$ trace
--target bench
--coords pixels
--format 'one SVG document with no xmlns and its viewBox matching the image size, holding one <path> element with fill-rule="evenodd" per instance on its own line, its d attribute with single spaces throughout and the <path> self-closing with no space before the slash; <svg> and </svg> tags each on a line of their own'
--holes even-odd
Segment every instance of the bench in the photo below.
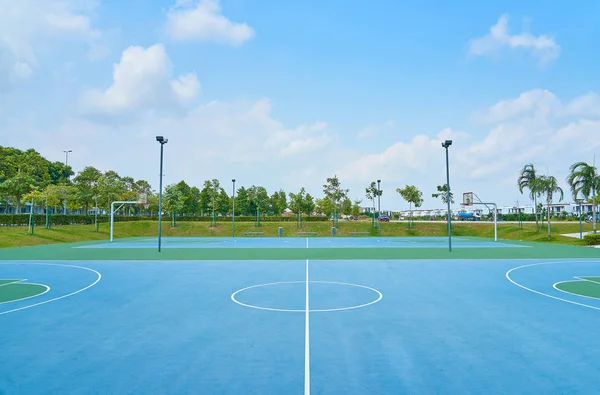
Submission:
<svg viewBox="0 0 600 395">
<path fill-rule="evenodd" d="M 244 235 L 247 236 L 260 236 L 264 235 L 264 232 L 245 232 Z"/>
<path fill-rule="evenodd" d="M 350 232 L 350 235 L 354 236 L 359 235 L 368 235 L 371 233 L 369 232 Z"/>
<path fill-rule="evenodd" d="M 317 232 L 304 232 L 302 231 L 297 233 L 299 236 L 312 235 L 316 235 L 319 233 Z"/>
</svg>

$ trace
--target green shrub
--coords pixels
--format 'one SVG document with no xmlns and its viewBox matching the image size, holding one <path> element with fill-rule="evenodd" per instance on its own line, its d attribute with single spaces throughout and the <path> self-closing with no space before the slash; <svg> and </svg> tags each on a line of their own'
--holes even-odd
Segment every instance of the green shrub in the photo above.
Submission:
<svg viewBox="0 0 600 395">
<path fill-rule="evenodd" d="M 586 245 L 599 245 L 600 243 L 600 234 L 588 234 L 584 236 L 584 241 Z"/>
</svg>

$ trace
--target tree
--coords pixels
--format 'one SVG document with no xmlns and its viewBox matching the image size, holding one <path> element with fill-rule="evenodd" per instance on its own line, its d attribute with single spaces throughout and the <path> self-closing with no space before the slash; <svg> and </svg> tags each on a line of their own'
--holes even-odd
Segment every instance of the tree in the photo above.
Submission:
<svg viewBox="0 0 600 395">
<path fill-rule="evenodd" d="M 524 189 L 528 188 L 530 192 L 529 196 L 534 202 L 535 212 L 536 228 L 539 232 L 538 212 L 537 207 L 538 206 L 537 201 L 538 193 L 534 190 L 535 185 L 535 181 L 537 177 L 536 169 L 532 163 L 527 163 L 521 170 L 517 182 L 518 188 L 520 193 L 523 194 Z"/>
<path fill-rule="evenodd" d="M 550 212 L 551 214 L 550 206 L 553 200 L 554 195 L 557 194 L 559 195 L 559 201 L 562 201 L 564 197 L 563 190 L 558 186 L 558 182 L 554 176 L 539 176 L 532 182 L 534 190 L 542 195 L 546 197 L 547 207 L 548 236 L 548 238 L 551 238 L 551 225 Z"/>
<path fill-rule="evenodd" d="M 347 196 L 342 200 L 341 207 L 341 211 L 343 215 L 350 215 L 352 210 L 352 201 Z"/>
<path fill-rule="evenodd" d="M 83 169 L 73 180 L 74 184 L 77 189 L 76 198 L 80 203 L 87 214 L 90 204 L 93 204 L 98 194 L 98 182 L 102 174 L 98 169 L 88 166 Z"/>
<path fill-rule="evenodd" d="M 325 215 L 329 217 L 330 216 L 332 215 L 334 211 L 332 202 L 327 198 L 323 198 L 321 199 L 317 199 L 316 202 L 316 208 L 317 212 L 318 212 Z"/>
<path fill-rule="evenodd" d="M 231 210 L 231 198 L 223 188 L 220 188 L 220 191 L 217 199 L 217 203 L 216 210 L 219 214 L 224 215 L 228 214 Z"/>
<path fill-rule="evenodd" d="M 354 202 L 353 207 L 352 205 L 351 215 L 357 217 L 360 215 L 360 205 L 362 201 L 361 199 L 355 199 Z"/>
<path fill-rule="evenodd" d="M 341 184 L 336 174 L 334 177 L 328 178 L 326 180 L 326 184 L 323 185 L 323 191 L 327 199 L 329 199 L 333 206 L 334 220 L 337 221 L 337 211 L 338 205 L 347 195 L 349 191 L 348 189 L 342 189 Z"/>
<path fill-rule="evenodd" d="M 444 204 L 448 204 L 448 188 L 447 184 L 443 184 L 442 186 L 438 185 L 436 188 L 438 192 L 437 193 L 433 193 L 432 196 L 434 198 L 441 198 L 441 199 Z M 454 204 L 453 193 L 451 190 L 449 194 L 450 196 L 450 203 Z"/>
<path fill-rule="evenodd" d="M 271 212 L 276 215 L 280 216 L 286 209 L 288 205 L 287 202 L 287 197 L 283 189 L 278 191 L 274 192 L 270 198 Z"/>
<path fill-rule="evenodd" d="M 599 181 L 596 167 L 590 165 L 584 162 L 577 162 L 570 166 L 570 173 L 567 177 L 566 180 L 569 185 L 574 200 L 576 200 L 579 194 L 589 202 L 592 201 L 593 225 L 594 234 L 597 230 L 596 211 L 596 202 L 593 201 L 596 197 L 598 191 Z"/>
<path fill-rule="evenodd" d="M 416 186 L 410 185 L 406 185 L 404 189 L 398 188 L 396 190 L 402 197 L 405 201 L 409 202 L 409 211 L 410 215 L 409 222 L 409 227 L 411 227 L 412 217 L 412 207 L 413 203 L 416 208 L 421 207 L 423 201 L 422 197 L 422 193 Z M 413 225 L 414 228 L 414 222 Z"/>
<path fill-rule="evenodd" d="M 237 191 L 235 199 L 235 206 L 236 214 L 239 213 L 242 215 L 249 215 L 249 205 L 248 192 L 246 188 L 242 186 Z"/>
<path fill-rule="evenodd" d="M 10 198 L 16 206 L 16 212 L 20 214 L 22 198 L 35 187 L 43 188 L 50 183 L 50 177 L 48 171 L 49 162 L 33 149 L 23 151 L 8 147 L 10 148 L 4 148 L 0 151 L 2 167 L 0 167 L 2 183 L 0 185 L 0 193 L 4 196 Z"/>
<path fill-rule="evenodd" d="M 122 183 L 121 178 L 116 172 L 112 171 L 107 171 L 99 177 L 98 182 L 98 197 L 99 205 L 107 210 L 110 210 L 110 206 L 113 201 L 118 201 L 124 192 L 124 188 Z"/>
<path fill-rule="evenodd" d="M 304 207 L 305 195 L 305 189 L 303 186 L 297 194 L 289 192 L 289 199 L 290 197 L 289 206 L 290 210 L 294 213 L 297 214 L 303 211 Z"/>
<path fill-rule="evenodd" d="M 377 189 L 376 182 L 374 181 L 365 189 L 366 195 L 365 195 L 367 199 L 372 201 L 373 213 L 375 210 L 375 199 L 378 195 L 378 191 Z"/>
<path fill-rule="evenodd" d="M 165 212 L 170 213 L 173 219 L 172 223 L 175 227 L 175 217 L 178 213 L 182 213 L 185 207 L 185 197 L 182 192 L 177 186 L 177 184 L 172 184 L 165 187 L 165 190 L 163 196 L 163 205 Z"/>
<path fill-rule="evenodd" d="M 215 214 L 219 209 L 219 202 L 218 200 L 220 192 L 222 189 L 219 180 L 215 179 L 211 180 L 204 181 L 204 187 L 201 193 L 201 205 L 211 212 L 214 219 Z"/>
<path fill-rule="evenodd" d="M 70 166 L 66 165 L 63 162 L 58 161 L 54 162 L 48 162 L 48 170 L 50 181 L 50 183 L 55 184 L 66 183 L 66 184 L 70 183 L 70 177 L 75 174 Z"/>
<path fill-rule="evenodd" d="M 310 217 L 315 210 L 316 205 L 314 199 L 311 195 L 307 193 L 304 199 L 302 208 L 302 212 L 306 213 Z"/>
</svg>

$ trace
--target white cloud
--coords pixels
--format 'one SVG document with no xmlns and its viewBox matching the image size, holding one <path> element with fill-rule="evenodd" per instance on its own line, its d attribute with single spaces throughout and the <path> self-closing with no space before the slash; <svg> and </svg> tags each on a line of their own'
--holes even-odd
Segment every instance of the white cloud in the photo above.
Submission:
<svg viewBox="0 0 600 395">
<path fill-rule="evenodd" d="M 555 42 L 553 38 L 547 35 L 543 35 L 535 36 L 527 32 L 511 35 L 508 31 L 508 15 L 502 15 L 494 26 L 492 26 L 489 33 L 482 37 L 472 39 L 469 44 L 469 53 L 473 55 L 497 55 L 501 50 L 506 48 L 513 49 L 520 49 L 530 51 L 534 56 L 538 58 L 541 64 L 547 63 L 557 58 L 560 52 L 560 46 Z"/>
<path fill-rule="evenodd" d="M 237 46 L 253 38 L 255 34 L 253 29 L 245 23 L 237 23 L 231 21 L 221 14 L 221 9 L 219 0 L 200 0 L 195 4 L 191 1 L 178 1 L 173 8 L 170 9 L 167 16 L 167 31 L 172 38 L 179 41 L 193 40 L 222 43 Z"/>
<path fill-rule="evenodd" d="M 147 48 L 133 46 L 124 50 L 119 63 L 114 64 L 113 81 L 111 86 L 105 90 L 90 90 L 85 93 L 82 101 L 84 111 L 91 113 L 115 115 L 125 113 L 132 110 L 148 109 L 164 105 L 168 106 L 174 103 L 183 103 L 191 101 L 197 97 L 199 90 L 199 83 L 194 73 L 182 76 L 174 80 L 170 80 L 171 74 L 171 64 L 164 48 L 160 43 Z"/>
<path fill-rule="evenodd" d="M 589 93 L 575 98 L 568 102 L 564 102 L 558 99 L 555 94 L 547 90 L 535 89 L 521 93 L 517 98 L 503 100 L 492 106 L 487 111 L 476 113 L 471 117 L 477 122 L 486 123 L 495 123 L 524 118 L 545 120 L 550 117 L 553 118 L 581 116 L 582 117 L 600 117 L 600 97 L 594 93 Z"/>
<path fill-rule="evenodd" d="M 397 141 L 381 152 L 367 152 L 353 151 L 349 158 L 333 169 L 344 180 L 352 180 L 350 185 L 364 185 L 375 179 L 385 180 L 387 190 L 408 184 L 416 185 L 423 191 L 426 207 L 436 208 L 442 204 L 430 198 L 436 186 L 445 183 L 445 154 L 439 143 L 446 139 L 452 139 L 454 144 L 449 148 L 451 185 L 458 199 L 462 192 L 474 191 L 483 199 L 495 201 L 501 205 L 511 205 L 517 200 L 527 204 L 527 197 L 521 196 L 516 188 L 516 181 L 520 168 L 531 161 L 541 173 L 554 175 L 565 191 L 569 191 L 565 181 L 570 165 L 578 161 L 592 161 L 594 153 L 599 153 L 600 145 L 598 134 L 600 127 L 600 101 L 595 93 L 586 94 L 569 101 L 562 101 L 551 92 L 542 90 L 524 92 L 514 99 L 503 100 L 492 106 L 488 112 L 480 116 L 490 123 L 489 129 L 465 134 L 446 129 L 433 136 L 417 135 L 407 140 Z M 396 208 L 408 206 L 395 194 L 387 192 L 386 202 Z M 567 192 L 565 200 L 571 200 Z"/>
<path fill-rule="evenodd" d="M 89 119 L 68 118 L 57 130 L 36 129 L 36 123 L 17 119 L 2 127 L 6 143 L 28 149 L 31 143 L 51 159 L 60 160 L 65 141 L 70 141 L 73 154 L 68 158 L 76 170 L 88 165 L 148 180 L 156 187 L 158 146 L 154 139 L 155 135 L 164 135 L 170 140 L 165 149 L 165 180 L 167 184 L 184 180 L 193 185 L 201 185 L 205 179 L 218 178 L 226 185 L 231 178 L 236 178 L 238 186 L 263 185 L 271 192 L 280 188 L 290 193 L 304 187 L 314 196 L 321 197 L 324 179 L 337 173 L 344 188 L 350 188 L 350 198 L 364 198 L 364 188 L 373 180 L 382 179 L 382 207 L 397 209 L 408 207 L 394 190 L 407 184 L 419 186 L 425 199 L 424 208 L 442 208 L 441 202 L 430 197 L 436 186 L 445 183 L 445 153 L 441 145 L 442 140 L 453 139 L 453 144 L 449 150 L 451 185 L 458 202 L 462 192 L 473 191 L 483 199 L 497 202 L 500 206 L 512 204 L 518 199 L 523 205 L 528 202 L 527 196 L 520 195 L 516 187 L 517 172 L 526 163 L 533 162 L 540 172 L 554 175 L 566 192 L 568 188 L 564 180 L 571 164 L 582 160 L 591 162 L 594 152 L 600 151 L 600 119 L 583 116 L 573 120 L 573 116 L 563 116 L 565 108 L 585 108 L 586 115 L 592 113 L 588 105 L 574 104 L 594 102 L 594 94 L 590 93 L 565 102 L 561 107 L 551 106 L 549 112 L 539 111 L 535 105 L 530 105 L 515 118 L 508 120 L 501 117 L 481 131 L 476 125 L 468 133 L 447 128 L 431 135 L 421 134 L 398 140 L 390 134 L 380 136 L 388 145 L 381 152 L 361 145 L 353 147 L 354 139 L 345 139 L 324 122 L 308 122 L 298 125 L 286 125 L 272 115 L 271 101 L 265 98 L 251 102 L 235 102 L 213 101 L 197 106 L 183 114 L 171 114 L 146 112 L 132 121 L 105 125 Z M 550 91 L 541 96 L 556 97 Z"/>
<path fill-rule="evenodd" d="M 325 177 L 331 169 L 331 156 L 336 156 L 335 146 L 336 134 L 325 124 L 320 121 L 297 126 L 287 127 L 271 115 L 271 102 L 267 99 L 261 99 L 254 102 L 226 102 L 214 101 L 196 107 L 183 116 L 148 114 L 131 122 L 112 125 L 103 125 L 88 119 L 71 118 L 65 121 L 61 127 L 53 131 L 41 130 L 16 120 L 6 128 L 20 133 L 7 133 L 7 144 L 25 148 L 27 141 L 36 141 L 35 146 L 50 158 L 58 160 L 65 141 L 70 141 L 72 152 L 69 159 L 75 169 L 80 169 L 89 164 L 104 170 L 113 169 L 121 174 L 146 179 L 157 188 L 156 157 L 153 153 L 158 153 L 155 135 L 164 135 L 170 140 L 165 147 L 165 180 L 166 184 L 184 180 L 194 185 L 201 185 L 205 179 L 219 178 L 224 184 L 232 178 L 238 179 L 240 185 L 264 185 L 270 191 L 281 188 L 291 191 L 297 191 L 303 186 L 310 188 L 313 194 L 318 193 Z"/>
<path fill-rule="evenodd" d="M 99 30 L 92 28 L 91 16 L 97 4 L 97 0 L 20 0 L 2 2 L 2 10 L 0 14 L 0 89 L 31 77 L 39 66 L 39 53 L 46 52 L 63 40 L 67 39 L 86 43 L 93 48 L 101 39 L 101 34 Z"/>
</svg>

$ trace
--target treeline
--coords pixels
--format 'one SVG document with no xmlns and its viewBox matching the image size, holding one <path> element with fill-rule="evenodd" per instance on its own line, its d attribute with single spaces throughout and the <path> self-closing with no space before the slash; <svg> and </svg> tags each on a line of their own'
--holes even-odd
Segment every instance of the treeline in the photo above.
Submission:
<svg viewBox="0 0 600 395">
<path fill-rule="evenodd" d="M 103 171 L 89 165 L 76 174 L 71 167 L 61 162 L 50 162 L 33 149 L 23 151 L 13 147 L 0 147 L 0 212 L 21 214 L 31 211 L 22 209 L 27 205 L 46 212 L 66 214 L 73 213 L 86 215 L 95 212 L 107 213 L 113 201 L 138 201 L 143 196 L 147 202 L 146 206 L 132 205 L 121 208 L 121 213 L 152 215 L 158 212 L 158 193 L 154 191 L 148 181 L 120 175 L 113 170 Z M 287 193 L 280 189 L 269 194 L 265 187 L 253 185 L 249 187 L 242 186 L 236 189 L 234 200 L 217 179 L 208 180 L 199 188 L 182 181 L 165 187 L 163 197 L 163 213 L 194 217 L 231 215 L 235 211 L 236 216 L 279 216 L 288 211 L 306 216 L 359 215 L 361 200 L 351 201 L 348 196 L 349 190 L 342 188 L 338 177 L 327 178 L 323 188 L 324 198 L 316 199 L 302 187 L 299 191 Z M 366 196 L 374 204 L 377 193 L 372 182 Z"/>
<path fill-rule="evenodd" d="M 50 162 L 33 149 L 24 151 L 10 147 L 0 147 L 0 209 L 6 213 L 10 211 L 21 213 L 24 204 L 28 203 L 58 213 L 74 212 L 87 213 L 94 207 L 107 211 L 111 202 L 118 200 L 126 200 L 135 201 L 137 196 L 141 193 L 151 194 L 151 185 L 145 180 L 135 180 L 130 177 L 122 177 L 114 171 L 103 172 L 93 167 L 86 167 L 73 178 L 74 172 L 71 167 L 61 162 Z"/>
</svg>

